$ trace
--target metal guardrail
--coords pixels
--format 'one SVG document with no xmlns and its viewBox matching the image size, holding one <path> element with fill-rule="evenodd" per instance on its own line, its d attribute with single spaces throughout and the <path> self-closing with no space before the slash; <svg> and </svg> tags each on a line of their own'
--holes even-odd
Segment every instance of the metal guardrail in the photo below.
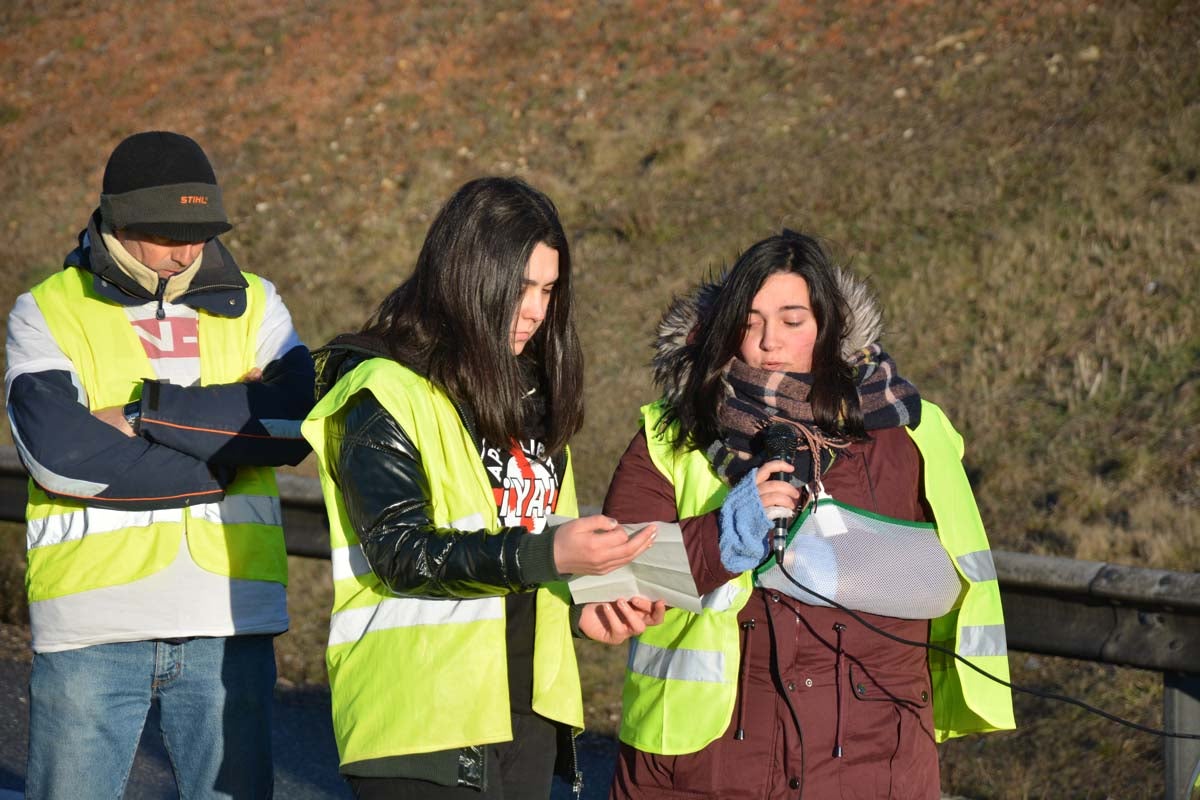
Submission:
<svg viewBox="0 0 1200 800">
<path fill-rule="evenodd" d="M 994 550 L 1010 649 L 1157 671 L 1163 675 L 1163 728 L 1175 731 L 1200 732 L 1200 573 L 1185 573 Z M 279 481 L 288 554 L 319 558 L 329 558 L 328 526 L 318 480 L 281 473 Z M 1169 800 L 1187 800 L 1200 757 L 1200 740 L 1164 739 L 1165 797 Z M 27 476 L 12 447 L 0 448 L 0 520 L 23 521 Z"/>
<path fill-rule="evenodd" d="M 1144 669 L 1161 672 L 1163 684 L 1163 730 L 1200 733 L 1200 574 L 1167 571 L 1009 552 L 994 551 L 1010 649 Z M 1164 738 L 1165 799 L 1188 800 L 1200 763 L 1200 741 Z"/>
</svg>

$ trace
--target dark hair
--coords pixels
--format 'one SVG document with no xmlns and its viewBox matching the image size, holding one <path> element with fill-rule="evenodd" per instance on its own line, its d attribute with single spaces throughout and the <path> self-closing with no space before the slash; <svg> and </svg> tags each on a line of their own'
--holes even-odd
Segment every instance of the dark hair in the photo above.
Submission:
<svg viewBox="0 0 1200 800">
<path fill-rule="evenodd" d="M 548 197 L 517 178 L 486 177 L 465 183 L 442 207 L 427 233 L 413 273 L 383 301 L 361 332 L 384 339 L 393 358 L 417 370 L 441 387 L 453 401 L 471 409 L 479 433 L 492 442 L 506 442 L 522 435 L 524 424 L 522 400 L 528 389 L 518 358 L 543 386 L 546 413 L 543 440 L 550 455 L 558 452 L 583 422 L 583 358 L 573 318 L 570 249 L 555 206 Z M 543 323 L 518 357 L 511 351 L 510 330 L 522 295 L 525 271 L 532 252 L 540 242 L 558 252 L 559 274 Z"/>
<path fill-rule="evenodd" d="M 729 362 L 739 353 L 754 298 L 771 274 L 795 273 L 806 281 L 818 330 L 813 349 L 811 403 L 815 422 L 823 432 L 859 438 L 866 435 L 853 371 L 840 355 L 848 313 L 832 262 L 818 241 L 810 236 L 786 230 L 782 234 L 762 240 L 749 248 L 725 275 L 707 320 L 703 318 L 696 333 L 696 363 L 669 417 L 680 422 L 680 434 L 675 443 L 676 447 L 693 446 L 704 449 L 720 437 L 719 411 L 727 390 L 723 375 Z"/>
</svg>

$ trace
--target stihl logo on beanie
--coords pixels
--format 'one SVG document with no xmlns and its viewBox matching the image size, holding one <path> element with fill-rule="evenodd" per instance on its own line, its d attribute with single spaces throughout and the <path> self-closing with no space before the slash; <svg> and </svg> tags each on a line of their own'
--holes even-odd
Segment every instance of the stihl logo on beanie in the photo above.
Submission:
<svg viewBox="0 0 1200 800">
<path fill-rule="evenodd" d="M 213 168 L 200 145 L 187 136 L 166 131 L 149 131 L 132 135 L 121 142 L 113 151 L 106 166 L 101 197 L 101 217 L 115 230 L 130 230 L 182 242 L 201 242 L 232 229 L 228 221 Z"/>
</svg>

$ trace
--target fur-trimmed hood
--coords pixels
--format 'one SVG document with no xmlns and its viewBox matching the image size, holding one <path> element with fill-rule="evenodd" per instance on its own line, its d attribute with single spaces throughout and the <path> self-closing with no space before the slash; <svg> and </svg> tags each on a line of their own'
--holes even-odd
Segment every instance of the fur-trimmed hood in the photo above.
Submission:
<svg viewBox="0 0 1200 800">
<path fill-rule="evenodd" d="M 658 325 L 652 366 L 655 382 L 668 402 L 673 405 L 686 385 L 697 356 L 695 333 L 701 323 L 709 318 L 728 273 L 713 281 L 705 281 L 686 294 L 676 297 L 666 311 Z M 835 278 L 845 300 L 847 309 L 846 332 L 842 343 L 841 356 L 848 361 L 859 351 L 879 340 L 883 331 L 881 312 L 874 296 L 867 284 L 844 269 L 835 267 Z"/>
</svg>

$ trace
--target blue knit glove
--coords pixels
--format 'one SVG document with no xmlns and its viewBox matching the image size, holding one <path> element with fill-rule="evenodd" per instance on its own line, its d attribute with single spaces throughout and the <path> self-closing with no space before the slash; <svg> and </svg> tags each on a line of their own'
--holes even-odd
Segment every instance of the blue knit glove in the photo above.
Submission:
<svg viewBox="0 0 1200 800">
<path fill-rule="evenodd" d="M 752 470 L 727 494 L 719 513 L 719 546 L 722 565 L 731 573 L 740 573 L 757 567 L 766 557 L 769 549 L 768 539 L 772 526 L 771 521 L 766 517 L 756 483 L 756 470 Z"/>
</svg>

